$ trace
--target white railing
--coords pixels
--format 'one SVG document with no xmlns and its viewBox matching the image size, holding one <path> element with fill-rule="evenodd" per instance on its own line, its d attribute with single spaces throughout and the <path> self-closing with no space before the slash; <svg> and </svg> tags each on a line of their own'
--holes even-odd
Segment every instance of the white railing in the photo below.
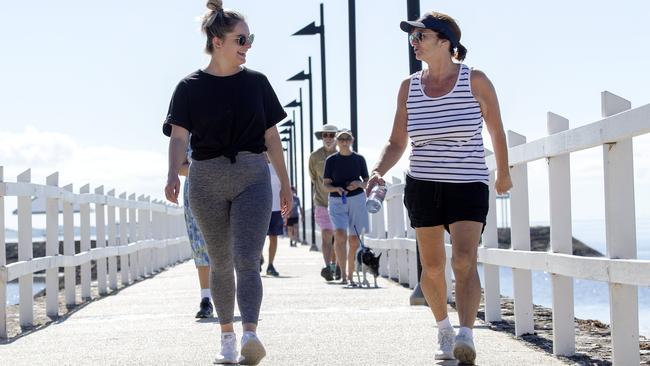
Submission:
<svg viewBox="0 0 650 366">
<path fill-rule="evenodd" d="M 97 187 L 92 195 L 88 185 L 83 186 L 78 194 L 72 193 L 72 185 L 58 187 L 58 172 L 48 176 L 45 185 L 31 183 L 31 171 L 27 170 L 19 175 L 15 183 L 3 182 L 3 167 L 0 166 L 0 338 L 7 338 L 6 295 L 7 283 L 15 279 L 19 281 L 19 320 L 22 327 L 32 327 L 34 312 L 32 290 L 34 272 L 46 271 L 46 315 L 52 318 L 58 317 L 59 268 L 64 267 L 64 296 L 66 305 L 76 305 L 76 268 L 80 266 L 80 284 L 82 301 L 91 298 L 91 260 L 96 262 L 98 293 L 102 295 L 118 288 L 118 274 L 117 257 L 120 257 L 119 277 L 123 287 L 150 275 L 167 266 L 191 257 L 191 250 L 186 234 L 182 208 L 167 205 L 159 201 L 151 201 L 149 197 L 130 195 L 128 200 L 124 192 L 117 198 L 113 189 L 104 195 L 103 187 Z M 18 235 L 18 261 L 7 265 L 6 257 L 4 197 L 17 197 Z M 32 196 L 46 199 L 46 252 L 44 257 L 33 258 L 32 217 Z M 73 205 L 79 205 L 80 240 L 80 252 L 75 252 L 74 221 Z M 96 234 L 96 247 L 91 249 L 90 205 L 94 205 Z M 59 253 L 59 205 L 63 206 L 63 253 Z M 115 217 L 118 210 L 119 220 Z"/>
<path fill-rule="evenodd" d="M 484 268 L 485 317 L 488 322 L 501 320 L 499 266 L 512 268 L 515 311 L 515 331 L 517 336 L 534 332 L 531 271 L 542 271 L 550 273 L 552 278 L 553 352 L 557 355 L 571 355 L 575 353 L 573 278 L 607 282 L 609 287 L 613 364 L 638 365 L 640 361 L 639 345 L 638 286 L 650 286 L 650 261 L 636 259 L 636 239 L 632 137 L 650 133 L 650 104 L 632 109 L 630 102 L 608 92 L 601 95 L 603 120 L 569 130 L 568 120 L 552 113 L 548 113 L 548 137 L 527 143 L 525 137 L 508 131 L 509 154 L 513 186 L 510 205 L 511 233 L 512 249 L 498 249 L 496 218 L 496 196 L 493 188 L 495 163 L 494 156 L 488 156 L 487 163 L 491 173 L 490 209 L 478 257 Z M 571 201 L 569 153 L 602 145 L 604 162 L 607 259 L 572 256 Z M 365 244 L 382 252 L 380 274 L 413 287 L 418 283 L 415 238 L 402 203 L 404 185 L 396 178 L 388 190 L 385 204 L 380 212 L 371 216 L 371 231 Z M 530 235 L 527 163 L 541 159 L 548 160 L 550 212 L 550 252 L 530 252 Z M 451 296 L 450 264 L 447 269 L 448 296 Z M 451 246 L 446 244 L 447 261 L 451 258 Z"/>
</svg>

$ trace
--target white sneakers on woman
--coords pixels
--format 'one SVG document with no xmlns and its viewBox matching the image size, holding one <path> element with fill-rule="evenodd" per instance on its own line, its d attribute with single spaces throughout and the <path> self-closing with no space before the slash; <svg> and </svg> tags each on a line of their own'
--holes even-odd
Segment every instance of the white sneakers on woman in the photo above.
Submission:
<svg viewBox="0 0 650 366">
<path fill-rule="evenodd" d="M 252 365 L 257 365 L 265 357 L 266 353 L 265 349 L 255 332 L 245 331 L 242 337 L 241 344 L 241 357 L 237 349 L 237 341 L 235 333 L 222 333 L 221 338 L 221 349 L 220 353 L 216 358 L 214 362 L 216 364 L 229 364 Z"/>
<path fill-rule="evenodd" d="M 454 360 L 453 348 L 454 350 L 454 339 L 456 335 L 455 331 L 453 327 L 447 327 L 443 328 L 438 328 L 438 343 L 439 347 L 435 354 L 435 360 Z"/>
<path fill-rule="evenodd" d="M 458 360 L 459 364 L 463 364 L 474 365 L 476 357 L 476 352 L 475 347 L 473 341 L 472 335 L 460 333 L 455 337 L 453 351 L 453 356 Z"/>
<path fill-rule="evenodd" d="M 221 349 L 220 353 L 216 358 L 214 362 L 216 364 L 237 364 L 239 360 L 239 354 L 237 348 L 237 339 L 235 333 L 231 332 L 226 333 L 221 333 Z"/>
<path fill-rule="evenodd" d="M 261 342 L 254 332 L 245 331 L 242 337 L 241 345 L 241 356 L 239 360 L 240 365 L 257 365 L 265 357 L 266 353 L 265 349 Z"/>
</svg>

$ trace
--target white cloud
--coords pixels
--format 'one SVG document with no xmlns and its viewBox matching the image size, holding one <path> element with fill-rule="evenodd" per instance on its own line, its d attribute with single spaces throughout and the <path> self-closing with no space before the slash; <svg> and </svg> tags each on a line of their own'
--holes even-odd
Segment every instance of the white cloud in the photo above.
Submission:
<svg viewBox="0 0 650 366">
<path fill-rule="evenodd" d="M 0 132 L 0 165 L 4 166 L 4 181 L 16 181 L 16 176 L 27 169 L 31 169 L 32 182 L 44 184 L 46 176 L 59 171 L 59 186 L 72 183 L 75 193 L 83 185 L 89 182 L 92 190 L 103 184 L 106 192 L 115 187 L 117 195 L 122 192 L 150 195 L 154 198 L 163 198 L 163 189 L 166 177 L 167 159 L 164 151 L 151 151 L 115 148 L 107 145 L 99 146 L 84 145 L 82 141 L 76 141 L 68 135 L 61 133 L 41 131 L 28 126 L 22 133 Z"/>
</svg>

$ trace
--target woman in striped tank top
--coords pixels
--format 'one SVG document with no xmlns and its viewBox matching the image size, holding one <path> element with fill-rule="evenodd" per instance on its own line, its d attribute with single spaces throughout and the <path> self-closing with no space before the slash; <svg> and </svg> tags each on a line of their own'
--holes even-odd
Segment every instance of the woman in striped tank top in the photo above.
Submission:
<svg viewBox="0 0 650 366">
<path fill-rule="evenodd" d="M 367 193 L 377 184 L 384 184 L 383 175 L 399 161 L 410 139 L 412 150 L 405 188 L 404 202 L 412 225 L 415 229 L 422 265 L 421 288 L 438 324 L 438 348 L 434 359 L 457 359 L 462 363 L 474 364 L 476 356 L 472 332 L 481 297 L 481 290 L 477 267 L 477 249 L 488 211 L 488 172 L 481 133 L 484 120 L 491 138 L 497 164 L 496 192 L 505 194 L 512 186 L 508 164 L 507 148 L 496 93 L 492 84 L 483 72 L 471 69 L 462 63 L 468 50 L 460 43 L 461 32 L 455 20 L 446 14 L 431 11 L 416 21 L 401 21 L 400 28 L 409 34 L 409 40 L 417 59 L 426 63 L 428 68 L 412 75 L 401 83 L 398 98 L 398 103 L 391 135 L 369 180 Z M 456 301 L 460 325 L 459 334 L 455 334 L 448 318 L 446 302 L 444 229 L 450 232 L 452 243 L 452 265 L 456 281 Z"/>
</svg>

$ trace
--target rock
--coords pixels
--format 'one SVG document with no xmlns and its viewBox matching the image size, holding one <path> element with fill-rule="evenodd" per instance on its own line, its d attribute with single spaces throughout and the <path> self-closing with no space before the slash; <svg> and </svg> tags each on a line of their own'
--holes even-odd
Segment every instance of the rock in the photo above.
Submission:
<svg viewBox="0 0 650 366">
<path fill-rule="evenodd" d="M 546 226 L 535 226 L 530 228 L 531 246 L 531 251 L 549 251 L 550 247 L 550 227 Z M 603 257 L 603 254 L 584 243 L 578 239 L 573 238 L 572 244 L 573 246 L 573 255 L 591 257 Z M 498 236 L 499 248 L 503 249 L 507 249 L 511 247 L 511 239 L 510 228 L 498 228 Z"/>
</svg>

